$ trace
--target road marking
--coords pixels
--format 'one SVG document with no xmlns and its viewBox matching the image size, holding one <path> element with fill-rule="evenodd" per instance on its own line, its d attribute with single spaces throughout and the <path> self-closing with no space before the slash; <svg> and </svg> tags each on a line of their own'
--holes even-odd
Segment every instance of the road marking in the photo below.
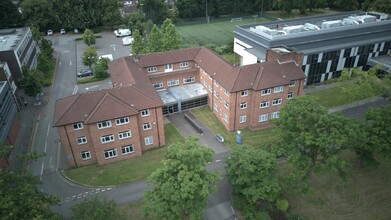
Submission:
<svg viewBox="0 0 391 220">
<path fill-rule="evenodd" d="M 43 162 L 41 168 L 40 181 L 42 181 L 43 172 L 44 164 Z"/>
<path fill-rule="evenodd" d="M 86 90 L 87 90 L 99 87 L 99 85 L 94 85 L 96 86 L 87 87 Z"/>
<path fill-rule="evenodd" d="M 61 149 L 60 151 L 61 144 L 62 143 L 58 142 L 57 151 L 57 167 L 56 167 L 58 170 L 60 161 L 60 157 Z"/>
<path fill-rule="evenodd" d="M 222 160 L 218 159 L 220 160 L 216 160 L 215 162 L 220 162 Z"/>
<path fill-rule="evenodd" d="M 50 122 L 48 125 L 47 132 L 47 137 L 49 135 L 50 127 Z"/>
<path fill-rule="evenodd" d="M 70 60 L 70 66 L 72 66 L 72 60 Z"/>
<path fill-rule="evenodd" d="M 91 196 L 98 193 L 102 193 L 103 192 L 112 190 L 114 188 L 109 187 L 107 188 L 99 188 L 88 191 L 67 197 L 61 199 L 63 200 L 59 203 L 61 204 L 62 203 L 73 201 L 77 199 L 81 199 L 87 197 L 87 196 Z"/>
<path fill-rule="evenodd" d="M 113 47 L 113 50 L 116 51 L 116 45 L 114 44 L 109 46 Z"/>
<path fill-rule="evenodd" d="M 44 151 L 46 154 L 47 146 L 47 142 L 45 142 L 45 146 Z"/>
<path fill-rule="evenodd" d="M 61 67 L 61 60 L 59 63 L 59 67 Z"/>
<path fill-rule="evenodd" d="M 72 94 L 76 94 L 78 90 L 78 85 L 75 85 L 74 89 L 72 93 Z"/>
<path fill-rule="evenodd" d="M 49 162 L 49 167 L 52 168 L 52 157 L 51 155 Z"/>
</svg>

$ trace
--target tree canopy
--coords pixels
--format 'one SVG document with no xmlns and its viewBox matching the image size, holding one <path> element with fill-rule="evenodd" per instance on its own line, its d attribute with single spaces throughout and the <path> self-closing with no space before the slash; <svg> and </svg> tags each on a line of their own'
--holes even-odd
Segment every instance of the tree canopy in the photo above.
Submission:
<svg viewBox="0 0 391 220">
<path fill-rule="evenodd" d="M 165 19 L 169 17 L 169 13 L 168 9 L 167 4 L 164 3 L 164 1 L 158 0 L 140 0 L 138 8 L 142 8 L 141 9 L 145 14 L 147 20 L 149 19 L 153 21 L 154 24 L 161 24 Z"/>
<path fill-rule="evenodd" d="M 96 42 L 96 38 L 93 31 L 87 28 L 84 32 L 82 36 L 83 38 L 84 43 L 88 46 L 94 45 Z"/>
<path fill-rule="evenodd" d="M 185 215 L 192 219 L 202 219 L 204 214 L 204 209 L 207 203 L 207 196 L 216 190 L 215 184 L 218 177 L 217 172 L 211 172 L 206 170 L 206 164 L 213 160 L 213 150 L 205 147 L 197 143 L 196 137 L 189 137 L 183 142 L 179 142 L 168 147 L 166 158 L 163 162 L 162 167 L 153 172 L 147 180 L 147 184 L 153 186 L 153 188 L 145 192 L 145 201 L 144 214 L 155 219 L 182 219 Z"/>
<path fill-rule="evenodd" d="M 11 2 L 13 1 L 9 0 L 3 0 L 0 5 L 0 12 L 1 10 L 0 19 L 0 29 L 9 28 L 19 26 L 21 25 L 21 16 L 16 5 Z"/>
<path fill-rule="evenodd" d="M 79 220 L 79 219 L 88 220 L 108 219 L 113 220 L 118 220 L 125 219 L 121 212 L 119 205 L 112 199 L 106 197 L 102 197 L 94 196 L 84 200 L 78 204 L 74 205 L 71 209 L 72 213 L 72 219 Z"/>
<path fill-rule="evenodd" d="M 339 154 L 344 149 L 345 149 L 349 139 L 345 134 L 347 128 L 345 124 L 346 119 L 337 114 L 329 114 L 326 109 L 320 106 L 312 96 L 302 96 L 288 101 L 285 106 L 281 108 L 279 118 L 275 120 L 281 139 L 281 145 L 285 150 L 288 158 L 288 162 L 293 165 L 294 169 L 292 176 L 299 183 L 304 183 L 301 186 L 307 187 L 307 178 L 313 173 L 319 173 L 335 171 L 344 174 L 343 169 L 348 163 L 342 159 Z"/>
<path fill-rule="evenodd" d="M 95 48 L 90 46 L 88 46 L 85 50 L 83 54 L 82 60 L 83 64 L 89 67 L 90 69 L 97 61 L 97 53 Z"/>
<path fill-rule="evenodd" d="M 133 40 L 134 38 L 132 45 L 132 54 L 135 55 L 139 55 L 143 53 L 145 45 L 141 35 L 140 34 L 139 29 L 138 31 L 137 29 L 133 31 Z"/>
<path fill-rule="evenodd" d="M 256 149 L 250 146 L 240 145 L 233 149 L 231 155 L 226 162 L 226 169 L 228 178 L 234 190 L 244 195 L 248 201 L 252 204 L 260 200 L 264 200 L 270 202 L 274 202 L 279 197 L 280 189 L 277 179 L 275 175 L 276 171 L 276 160 L 275 156 L 268 152 L 261 149 Z"/>
<path fill-rule="evenodd" d="M 158 28 L 155 24 L 149 34 L 146 45 L 146 52 L 150 53 L 163 51 L 162 50 L 162 45 L 163 41 L 162 38 L 162 34 L 159 28 Z"/>
<path fill-rule="evenodd" d="M 162 34 L 162 51 L 168 51 L 172 50 L 179 49 L 181 45 L 181 37 L 177 31 L 171 20 L 172 19 L 166 19 L 163 23 L 162 28 L 161 26 Z"/>
</svg>

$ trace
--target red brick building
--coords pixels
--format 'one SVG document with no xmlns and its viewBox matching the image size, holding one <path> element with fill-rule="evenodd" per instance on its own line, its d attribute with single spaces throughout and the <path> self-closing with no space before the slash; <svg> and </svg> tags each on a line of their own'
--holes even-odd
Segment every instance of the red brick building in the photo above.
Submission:
<svg viewBox="0 0 391 220">
<path fill-rule="evenodd" d="M 68 157 L 70 166 L 76 166 L 94 163 L 104 164 L 141 155 L 144 150 L 161 146 L 165 143 L 163 120 L 163 114 L 169 114 L 189 108 L 207 104 L 227 130 L 232 131 L 245 128 L 259 129 L 271 126 L 269 120 L 278 116 L 278 110 L 289 99 L 302 94 L 305 74 L 297 64 L 303 57 L 299 54 L 291 51 L 275 49 L 268 51 L 270 59 L 266 62 L 241 67 L 233 66 L 208 49 L 204 48 L 191 48 L 166 52 L 135 56 L 123 57 L 113 61 L 109 65 L 109 70 L 114 88 L 70 96 L 62 99 L 57 100 L 53 124 L 57 128 L 66 153 Z M 163 93 L 171 95 L 172 103 L 165 100 Z M 175 92 L 175 88 L 181 88 L 181 92 Z"/>
</svg>

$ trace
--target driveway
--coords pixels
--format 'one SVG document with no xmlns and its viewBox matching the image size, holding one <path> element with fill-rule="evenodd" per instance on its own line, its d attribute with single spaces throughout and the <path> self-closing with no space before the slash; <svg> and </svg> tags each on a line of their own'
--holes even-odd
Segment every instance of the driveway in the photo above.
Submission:
<svg viewBox="0 0 391 220">
<path fill-rule="evenodd" d="M 231 202 L 231 189 L 226 177 L 224 167 L 224 159 L 229 155 L 230 149 L 224 144 L 217 141 L 214 134 L 200 121 L 189 111 L 185 111 L 181 113 L 176 113 L 169 116 L 167 118 L 178 130 L 184 137 L 195 136 L 199 138 L 199 143 L 213 149 L 215 153 L 214 161 L 208 164 L 207 169 L 210 170 L 219 170 L 222 178 L 217 183 L 217 191 L 213 193 L 208 196 L 208 203 L 205 212 L 205 219 L 210 220 L 221 220 L 236 219 L 236 218 Z M 200 134 L 185 120 L 184 115 L 186 114 L 199 126 L 203 129 L 203 134 Z"/>
</svg>

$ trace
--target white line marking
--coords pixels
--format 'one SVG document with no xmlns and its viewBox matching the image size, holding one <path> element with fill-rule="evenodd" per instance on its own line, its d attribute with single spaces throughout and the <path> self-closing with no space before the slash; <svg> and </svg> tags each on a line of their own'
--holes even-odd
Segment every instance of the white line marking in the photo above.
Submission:
<svg viewBox="0 0 391 220">
<path fill-rule="evenodd" d="M 52 157 L 51 155 L 49 163 L 49 167 L 52 167 Z"/>
<path fill-rule="evenodd" d="M 44 150 L 45 154 L 47 150 L 47 142 L 45 142 L 45 146 Z"/>
<path fill-rule="evenodd" d="M 61 67 L 61 60 L 59 63 L 59 67 Z"/>
<path fill-rule="evenodd" d="M 49 122 L 47 129 L 47 137 L 49 134 L 50 128 L 50 124 Z"/>
<path fill-rule="evenodd" d="M 70 59 L 70 66 L 72 66 L 72 61 Z"/>
<path fill-rule="evenodd" d="M 43 162 L 41 168 L 40 181 L 42 181 L 43 172 L 44 164 Z"/>
<path fill-rule="evenodd" d="M 99 87 L 99 85 L 94 85 L 96 86 L 87 87 L 86 90 L 87 90 Z"/>
<path fill-rule="evenodd" d="M 74 89 L 72 93 L 72 94 L 76 94 L 78 90 L 78 85 L 75 85 Z"/>
<path fill-rule="evenodd" d="M 233 207 L 231 206 L 232 213 L 235 214 L 234 211 Z"/>
<path fill-rule="evenodd" d="M 220 162 L 222 160 L 217 160 L 214 162 Z"/>
</svg>

